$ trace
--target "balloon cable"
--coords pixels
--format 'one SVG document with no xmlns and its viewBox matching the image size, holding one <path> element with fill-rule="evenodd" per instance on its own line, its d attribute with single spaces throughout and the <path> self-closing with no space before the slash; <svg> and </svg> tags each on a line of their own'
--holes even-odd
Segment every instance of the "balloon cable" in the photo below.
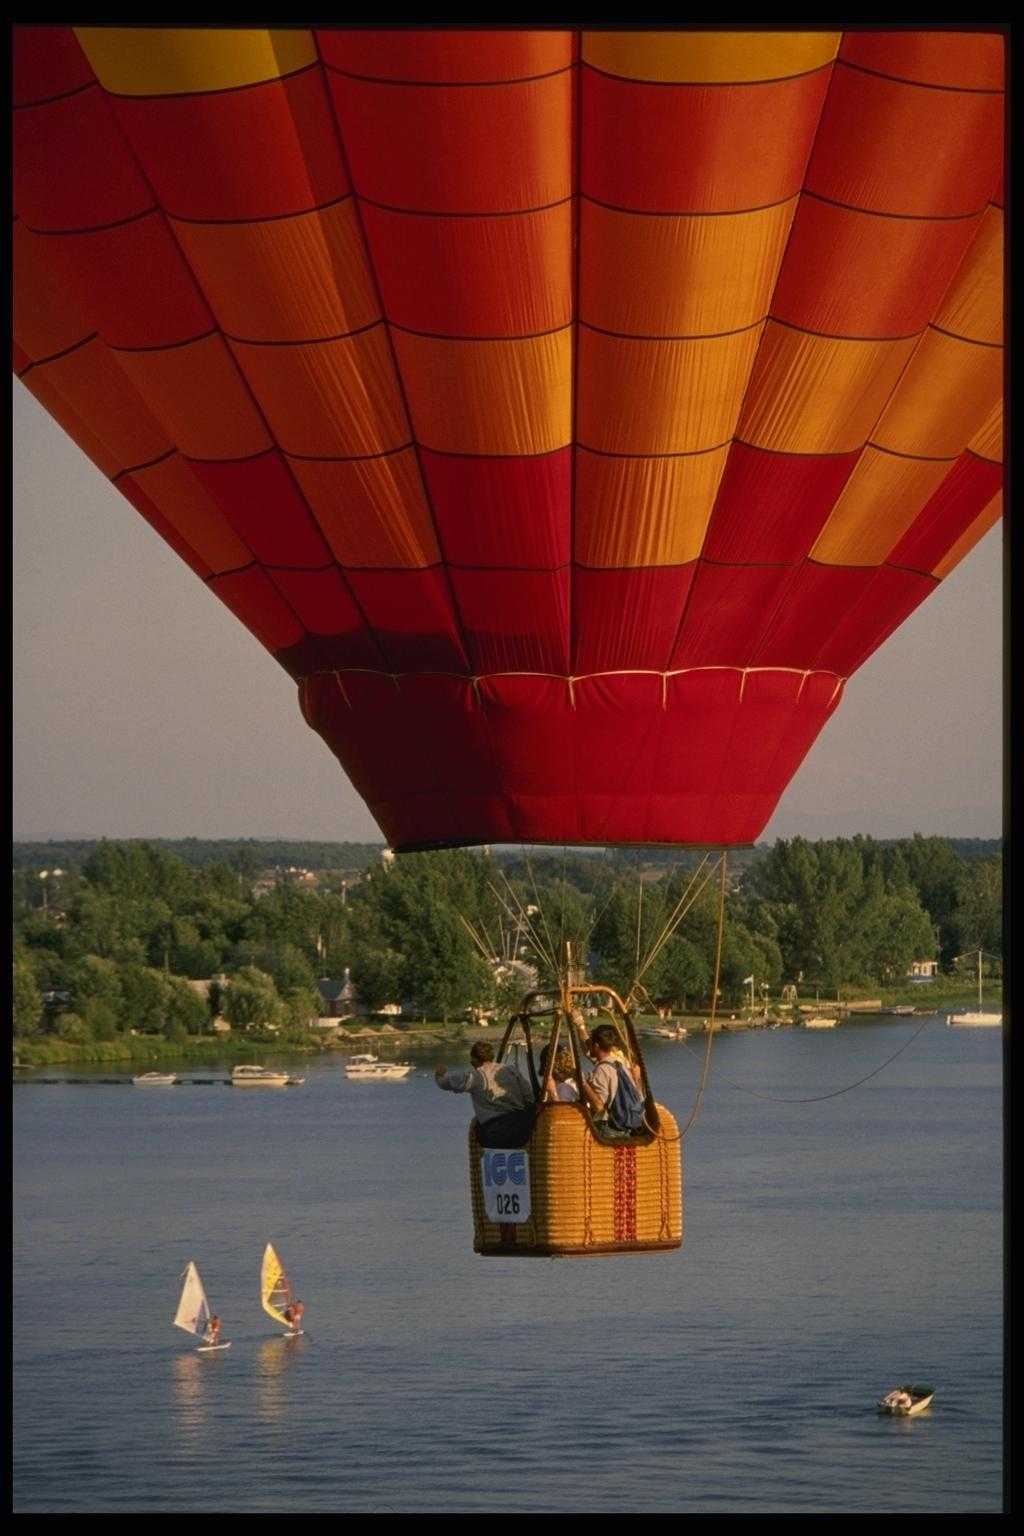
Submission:
<svg viewBox="0 0 1024 1536">
<path fill-rule="evenodd" d="M 860 1078 L 840 1088 L 824 1094 L 804 1097 L 782 1097 L 760 1093 L 734 1082 L 719 1072 L 720 1079 L 734 1089 L 749 1096 L 774 1103 L 787 1104 L 800 1104 L 822 1102 L 849 1092 L 876 1076 L 908 1049 L 933 1020 L 929 1017 L 925 1019 L 913 1035 L 890 1056 L 878 1066 Z M 684 1051 L 689 1048 L 684 1045 Z"/>
<path fill-rule="evenodd" d="M 701 1109 L 710 1070 L 711 1054 L 716 1025 L 717 1001 L 723 943 L 725 900 L 727 880 L 727 854 L 724 849 L 720 857 L 719 869 L 720 873 L 719 884 L 715 959 L 710 1018 L 706 1027 L 706 1040 L 700 1082 L 691 1112 L 683 1128 L 674 1136 L 669 1136 L 655 1127 L 645 1118 L 645 1126 L 656 1138 L 669 1142 L 682 1142 L 695 1124 Z"/>
</svg>

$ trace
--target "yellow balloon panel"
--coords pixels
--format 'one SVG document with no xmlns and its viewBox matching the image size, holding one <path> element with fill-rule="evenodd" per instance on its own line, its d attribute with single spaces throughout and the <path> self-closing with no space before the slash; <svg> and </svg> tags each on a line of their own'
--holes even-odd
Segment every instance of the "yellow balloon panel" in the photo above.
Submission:
<svg viewBox="0 0 1024 1536">
<path fill-rule="evenodd" d="M 571 438 L 571 397 L 572 335 L 570 326 L 553 334 L 534 338 L 491 341 L 442 340 L 395 332 L 394 340 L 417 438 L 425 447 L 442 452 L 481 455 L 531 455 L 547 453 L 567 445 Z"/>
<path fill-rule="evenodd" d="M 950 462 L 912 459 L 886 453 L 869 446 L 865 449 L 811 552 L 812 560 L 835 565 L 868 566 L 881 564 L 950 471 Z"/>
<path fill-rule="evenodd" d="M 1002 389 L 1003 359 L 1001 349 L 960 340 L 930 329 L 919 343 L 891 401 L 872 436 L 877 445 L 904 454 L 949 458 L 956 457 L 984 424 Z"/>
<path fill-rule="evenodd" d="M 821 454 L 850 452 L 865 444 L 915 345 L 914 338 L 889 341 L 865 341 L 824 337 L 803 333 L 768 322 L 746 400 L 737 435 L 750 445 L 782 453 Z"/>
<path fill-rule="evenodd" d="M 584 33 L 581 53 L 585 62 L 607 73 L 631 79 L 664 82 L 712 83 L 769 81 L 795 76 L 823 67 L 836 57 L 842 32 L 595 32 Z"/>
<path fill-rule="evenodd" d="M 728 455 L 728 444 L 709 452 L 657 458 L 618 458 L 578 451 L 576 475 L 575 557 L 581 564 L 594 567 L 638 567 L 683 564 L 698 558 Z M 624 517 L 623 508 L 635 509 Z"/>
<path fill-rule="evenodd" d="M 618 211 L 584 201 L 581 210 L 581 320 L 594 327 L 627 335 L 692 337 L 724 334 L 761 322 L 767 314 L 796 205 L 795 198 L 774 207 L 712 217 L 652 216 Z"/>
<path fill-rule="evenodd" d="M 80 27 L 73 29 L 101 84 L 114 95 L 154 96 L 225 90 L 279 78 L 315 63 L 317 56 L 312 33 L 300 30 L 262 30 L 199 28 L 132 28 Z"/>
<path fill-rule="evenodd" d="M 582 446 L 612 454 L 696 453 L 719 446 L 733 435 L 762 330 L 760 326 L 731 336 L 680 340 L 623 340 L 581 328 L 579 340 L 578 378 L 580 382 L 578 433 Z"/>
<path fill-rule="evenodd" d="M 234 338 L 251 341 L 306 341 L 333 338 L 371 324 L 381 317 L 354 206 L 350 199 L 326 209 L 286 219 L 234 224 L 204 224 L 173 221 L 175 234 L 221 327 Z"/>
</svg>

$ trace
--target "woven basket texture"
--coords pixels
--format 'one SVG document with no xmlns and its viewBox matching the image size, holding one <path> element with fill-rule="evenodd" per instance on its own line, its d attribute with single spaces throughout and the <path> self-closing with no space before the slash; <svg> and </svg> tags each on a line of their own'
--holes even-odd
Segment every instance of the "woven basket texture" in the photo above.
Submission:
<svg viewBox="0 0 1024 1536">
<path fill-rule="evenodd" d="M 502 1226 L 488 1220 L 484 1209 L 480 1147 L 472 1124 L 468 1135 L 475 1252 L 511 1256 L 600 1253 L 655 1250 L 682 1246 L 683 1222 L 681 1145 L 675 1118 L 663 1106 L 657 1106 L 660 1135 L 607 1144 L 597 1139 L 580 1105 L 548 1104 L 540 1110 L 528 1147 L 532 1217 L 522 1224 Z"/>
</svg>

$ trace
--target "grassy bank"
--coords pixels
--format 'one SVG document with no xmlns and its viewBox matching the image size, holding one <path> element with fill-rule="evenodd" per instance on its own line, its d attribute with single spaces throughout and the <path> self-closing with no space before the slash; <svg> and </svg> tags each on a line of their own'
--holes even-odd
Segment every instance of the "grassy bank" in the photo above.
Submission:
<svg viewBox="0 0 1024 1536">
<path fill-rule="evenodd" d="M 160 1037 L 122 1036 L 110 1041 L 70 1042 L 51 1036 L 40 1038 L 20 1038 L 15 1043 L 15 1056 L 19 1064 L 27 1066 L 70 1065 L 96 1065 L 118 1063 L 160 1063 L 170 1061 L 258 1061 L 270 1053 L 317 1054 L 324 1048 L 322 1042 L 303 1036 L 257 1040 L 248 1037 L 236 1039 L 224 1036 L 191 1038 L 184 1042 L 171 1042 Z"/>
<path fill-rule="evenodd" d="M 343 1025 L 335 1035 L 325 1039 L 320 1032 L 305 1031 L 264 1037 L 249 1035 L 204 1035 L 176 1042 L 157 1036 L 120 1036 L 110 1041 L 72 1042 L 54 1036 L 20 1037 L 15 1042 L 14 1056 L 20 1065 L 34 1067 L 60 1065 L 158 1064 L 168 1062 L 261 1062 L 270 1056 L 315 1055 L 332 1050 L 355 1053 L 394 1047 L 400 1051 L 430 1048 L 435 1045 L 458 1043 L 464 1038 L 476 1038 L 476 1031 L 460 1024 L 431 1023 L 394 1031 L 359 1025 Z M 500 1030 L 493 1028 L 480 1034 L 500 1038 Z"/>
</svg>

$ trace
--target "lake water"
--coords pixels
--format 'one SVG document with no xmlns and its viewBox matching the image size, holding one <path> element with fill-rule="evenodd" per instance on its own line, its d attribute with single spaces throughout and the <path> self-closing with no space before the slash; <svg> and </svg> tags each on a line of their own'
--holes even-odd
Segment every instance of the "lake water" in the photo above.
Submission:
<svg viewBox="0 0 1024 1536">
<path fill-rule="evenodd" d="M 681 1252 L 574 1261 L 487 1259 L 473 1256 L 465 1145 L 469 1100 L 437 1092 L 426 1059 L 404 1083 L 349 1083 L 336 1056 L 302 1061 L 303 1088 L 241 1092 L 213 1085 L 144 1092 L 117 1085 L 15 1087 L 15 1509 L 19 1512 L 998 1512 L 1002 1499 L 1002 1032 L 949 1029 L 940 1018 L 870 1083 L 824 1102 L 780 1105 L 738 1090 L 792 1098 L 826 1093 L 863 1076 L 906 1042 L 921 1021 L 851 1024 L 823 1033 L 788 1030 L 717 1036 L 705 1108 L 684 1146 L 685 1242 Z M 286 1342 L 259 1308 L 258 1265 L 266 1240 L 273 1240 L 307 1305 L 307 1338 Z M 232 1350 L 201 1357 L 172 1323 L 182 1269 L 194 1257 Z M 702 1046 L 656 1043 L 647 1052 L 655 1093 L 683 1120 L 692 1105 Z M 912 1380 L 936 1385 L 934 1407 L 914 1420 L 881 1418 L 872 1405 L 885 1389 Z"/>
</svg>

